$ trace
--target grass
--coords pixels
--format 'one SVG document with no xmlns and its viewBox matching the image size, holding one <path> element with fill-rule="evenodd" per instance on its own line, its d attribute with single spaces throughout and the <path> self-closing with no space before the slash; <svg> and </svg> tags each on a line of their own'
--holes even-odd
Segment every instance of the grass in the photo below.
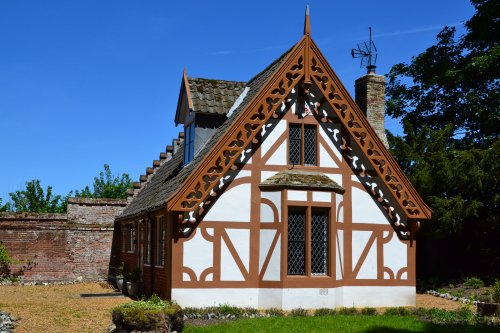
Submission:
<svg viewBox="0 0 500 333">
<path fill-rule="evenodd" d="M 481 333 L 500 332 L 500 327 L 484 327 L 460 325 L 439 325 L 423 322 L 412 316 L 392 316 L 388 315 L 380 316 L 363 316 L 337 315 L 335 316 L 283 317 L 267 318 L 245 319 L 230 321 L 214 325 L 197 327 L 186 325 L 183 333 L 197 333 L 228 332 L 235 333 L 244 332 L 273 333 L 278 332 L 282 333 L 293 332 L 302 332 L 321 333 L 325 332 L 352 333 L 404 333 L 419 332 L 432 333 L 430 332 L 443 333 L 461 332 L 468 333 L 476 332 Z"/>
<path fill-rule="evenodd" d="M 18 325 L 15 330 L 16 333 L 35 332 L 107 332 L 107 328 L 111 323 L 111 308 L 131 300 L 124 297 L 112 297 L 80 298 L 80 294 L 91 294 L 108 293 L 113 291 L 103 284 L 93 283 L 83 283 L 71 285 L 27 286 L 0 286 L 0 310 L 6 311 L 19 318 Z"/>
<path fill-rule="evenodd" d="M 426 308 L 410 311 L 417 312 L 418 317 L 438 323 L 424 322 L 401 308 L 378 309 L 379 315 L 372 315 L 374 309 L 370 308 L 361 309 L 343 308 L 335 310 L 331 309 L 322 309 L 311 311 L 307 317 L 283 317 L 284 313 L 279 309 L 268 309 L 265 313 L 274 317 L 264 318 L 231 320 L 207 326 L 189 326 L 189 320 L 184 332 L 298 332 L 354 332 L 372 333 L 449 332 L 500 332 L 500 327 L 489 327 L 460 325 L 456 324 L 457 315 L 453 316 L 443 309 L 460 311 L 458 318 L 467 322 L 472 315 L 472 311 L 465 311 L 458 303 L 427 295 L 417 295 L 417 306 Z M 132 301 L 127 298 L 121 297 L 81 298 L 79 294 L 95 294 L 112 292 L 106 286 L 95 283 L 84 283 L 80 284 L 56 286 L 0 286 L 0 309 L 9 312 L 20 319 L 15 333 L 34 332 L 107 332 L 107 328 L 111 323 L 111 309 L 121 304 Z M 220 305 L 216 310 L 229 314 L 235 314 L 239 312 L 256 313 L 256 309 L 240 309 L 227 305 Z M 442 309 L 430 309 L 431 305 Z M 141 306 L 141 302 L 136 302 L 137 306 Z"/>
</svg>

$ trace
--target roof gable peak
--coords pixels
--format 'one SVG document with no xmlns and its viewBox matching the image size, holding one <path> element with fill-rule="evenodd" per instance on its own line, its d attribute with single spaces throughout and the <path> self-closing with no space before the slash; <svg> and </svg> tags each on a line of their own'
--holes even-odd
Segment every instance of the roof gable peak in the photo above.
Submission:
<svg viewBox="0 0 500 333">
<path fill-rule="evenodd" d="M 305 17 L 304 26 L 304 35 L 310 35 L 310 20 L 309 9 L 309 5 L 306 5 Z"/>
</svg>

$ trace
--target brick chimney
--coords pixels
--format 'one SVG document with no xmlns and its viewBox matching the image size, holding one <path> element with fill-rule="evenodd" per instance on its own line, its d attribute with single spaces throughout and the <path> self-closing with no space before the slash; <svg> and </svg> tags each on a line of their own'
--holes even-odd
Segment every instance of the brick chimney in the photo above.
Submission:
<svg viewBox="0 0 500 333">
<path fill-rule="evenodd" d="M 388 147 L 388 144 L 385 132 L 385 126 L 384 122 L 385 112 L 385 77 L 374 73 L 374 70 L 369 70 L 367 75 L 359 78 L 355 81 L 355 100 L 358 105 L 366 116 L 369 122 L 385 146 Z"/>
</svg>

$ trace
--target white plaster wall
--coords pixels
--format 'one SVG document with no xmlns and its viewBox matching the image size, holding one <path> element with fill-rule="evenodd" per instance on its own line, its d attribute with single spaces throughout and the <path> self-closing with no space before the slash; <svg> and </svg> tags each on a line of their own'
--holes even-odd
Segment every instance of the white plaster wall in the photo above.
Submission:
<svg viewBox="0 0 500 333">
<path fill-rule="evenodd" d="M 213 267 L 213 243 L 208 241 L 204 239 L 200 231 L 201 230 L 197 230 L 193 238 L 183 243 L 183 251 L 184 255 L 183 260 L 183 266 L 190 268 L 194 271 L 198 279 L 199 279 L 201 272 L 207 268 Z M 190 279 L 188 275 L 184 273 L 183 280 L 188 282 Z M 208 227 L 207 231 L 212 234 L 214 229 Z"/>
<path fill-rule="evenodd" d="M 313 192 L 313 201 L 318 202 L 331 202 L 331 192 Z"/>
<path fill-rule="evenodd" d="M 287 199 L 291 201 L 307 201 L 307 191 L 298 191 L 290 190 L 288 191 L 287 192 Z"/>
<path fill-rule="evenodd" d="M 402 268 L 407 266 L 407 245 L 401 241 L 399 239 L 393 231 L 391 240 L 387 243 L 383 245 L 384 254 L 386 254 L 384 257 L 384 266 L 389 268 L 396 274 Z M 403 279 L 407 279 L 407 275 L 405 272 L 402 277 Z M 388 236 L 384 231 L 384 237 Z M 388 276 L 383 276 L 386 278 Z"/>
<path fill-rule="evenodd" d="M 355 208 L 352 213 L 352 223 L 361 223 L 384 224 L 389 224 L 389 223 L 385 215 L 377 205 L 374 199 L 366 192 L 360 189 L 353 187 L 352 190 L 352 201 Z"/>
<path fill-rule="evenodd" d="M 372 233 L 371 231 L 352 231 L 352 265 L 353 269 L 357 265 L 361 255 L 365 248 Z M 370 250 L 368 255 L 363 263 L 359 272 L 357 278 L 362 279 L 377 279 L 377 263 L 376 242 L 374 242 Z"/>
<path fill-rule="evenodd" d="M 224 222 L 228 221 L 235 222 L 250 222 L 251 187 L 251 184 L 245 183 L 234 187 L 224 192 L 210 209 L 204 218 L 205 221 Z"/>
<path fill-rule="evenodd" d="M 221 245 L 221 270 L 220 275 L 221 281 L 244 281 L 245 279 L 233 256 L 229 250 L 228 246 L 224 240 Z M 249 247 L 250 249 L 249 239 L 250 231 L 247 229 L 225 229 L 240 259 L 248 273 L 249 263 Z"/>
<path fill-rule="evenodd" d="M 265 156 L 271 147 L 279 138 L 286 130 L 286 121 L 282 120 L 277 122 L 273 129 L 271 127 L 275 121 L 271 119 L 263 128 L 263 134 L 262 132 L 263 140 L 261 146 L 261 156 Z M 286 142 L 283 142 L 275 152 L 271 156 L 266 164 L 271 165 L 287 165 L 286 152 Z"/>
<path fill-rule="evenodd" d="M 226 304 L 241 307 L 258 307 L 259 293 L 259 288 L 172 288 L 171 297 L 182 307 L 203 307 L 216 306 Z"/>
<path fill-rule="evenodd" d="M 281 236 L 279 236 L 275 247 L 265 273 L 263 277 L 263 281 L 280 281 L 281 279 Z"/>
<path fill-rule="evenodd" d="M 273 176 L 279 172 L 271 171 L 262 171 L 261 174 L 261 182 L 262 182 L 267 179 Z"/>
<path fill-rule="evenodd" d="M 330 146 L 332 149 L 334 153 L 341 162 L 342 160 L 342 155 L 340 151 L 337 147 L 336 145 L 340 145 L 341 141 L 341 125 L 339 124 L 333 124 L 329 123 L 331 124 L 321 124 L 320 129 L 320 134 L 325 141 L 326 142 L 333 142 Z M 325 131 L 326 128 L 326 133 Z"/>
<path fill-rule="evenodd" d="M 264 230 L 260 230 L 260 234 L 259 255 L 259 272 L 262 272 L 262 268 L 271 246 L 272 242 L 277 231 L 275 230 L 270 230 L 262 229 Z"/>
<path fill-rule="evenodd" d="M 269 205 L 265 203 L 261 203 L 260 206 L 260 222 L 263 223 L 273 223 L 274 221 L 274 213 L 272 209 Z"/>
<path fill-rule="evenodd" d="M 205 307 L 226 304 L 241 307 L 268 308 L 275 307 L 289 310 L 300 307 L 306 309 L 345 307 L 380 307 L 415 306 L 416 298 L 416 287 L 408 286 L 347 286 L 336 288 L 295 288 L 291 289 L 269 288 L 176 288 L 172 288 L 172 298 L 182 307 Z"/>
<path fill-rule="evenodd" d="M 281 220 L 281 215 L 280 217 L 281 211 L 281 191 L 275 191 L 273 192 L 261 192 L 261 198 L 264 198 L 270 200 L 275 206 L 276 207 L 278 216 L 277 217 L 279 223 Z M 261 204 L 261 222 L 274 222 L 274 214 L 271 208 L 266 204 Z"/>
<path fill-rule="evenodd" d="M 351 286 L 339 288 L 342 294 L 340 298 L 342 301 L 343 306 L 366 307 L 384 307 L 407 306 L 415 306 L 416 302 L 416 288 L 413 286 Z M 337 306 L 341 306 L 339 303 Z"/>
<path fill-rule="evenodd" d="M 336 214 L 337 222 L 342 223 L 343 223 L 344 219 L 344 213 L 343 206 L 341 207 L 342 202 L 343 204 L 343 197 L 342 195 L 337 193 L 336 196 Z"/>
<path fill-rule="evenodd" d="M 250 177 L 251 175 L 251 171 L 247 170 L 242 170 L 238 171 L 234 179 L 236 180 L 237 179 L 245 177 Z"/>
<path fill-rule="evenodd" d="M 266 163 L 266 165 L 287 165 L 287 146 L 286 142 L 283 142 L 269 158 Z"/>
<path fill-rule="evenodd" d="M 319 153 L 320 159 L 320 165 L 321 167 L 338 168 L 338 166 L 336 162 L 335 162 L 327 151 L 323 146 L 324 145 L 320 145 L 320 150 L 319 148 L 320 155 Z"/>
<path fill-rule="evenodd" d="M 262 135 L 264 139 L 261 145 L 261 150 L 262 156 L 266 155 L 270 148 L 287 129 L 287 125 L 286 121 L 282 120 L 277 122 L 273 129 L 272 126 L 275 122 L 274 120 L 270 120 L 263 128 L 263 132 Z"/>
<path fill-rule="evenodd" d="M 341 280 L 343 279 L 343 275 L 344 251 L 343 230 L 339 229 L 337 229 L 336 234 L 336 246 L 335 250 L 337 254 L 336 263 L 336 280 Z"/>
<path fill-rule="evenodd" d="M 341 186 L 342 186 L 342 174 L 326 174 L 326 176 L 327 176 L 332 180 Z"/>
<path fill-rule="evenodd" d="M 262 309 L 275 308 L 282 308 L 282 303 L 283 293 L 282 289 L 274 288 L 261 288 L 257 290 L 259 295 L 258 300 L 258 308 Z"/>
</svg>

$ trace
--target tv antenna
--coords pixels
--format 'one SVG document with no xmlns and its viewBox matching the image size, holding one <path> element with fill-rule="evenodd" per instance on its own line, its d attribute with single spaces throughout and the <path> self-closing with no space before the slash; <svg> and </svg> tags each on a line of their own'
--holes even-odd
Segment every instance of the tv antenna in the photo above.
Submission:
<svg viewBox="0 0 500 333">
<path fill-rule="evenodd" d="M 358 43 L 358 49 L 352 49 L 351 54 L 353 58 L 361 58 L 360 67 L 367 67 L 367 74 L 374 73 L 376 68 L 375 64 L 377 59 L 377 50 L 375 45 L 372 39 L 372 30 L 369 26 L 369 33 L 370 37 L 369 42 Z"/>
</svg>

